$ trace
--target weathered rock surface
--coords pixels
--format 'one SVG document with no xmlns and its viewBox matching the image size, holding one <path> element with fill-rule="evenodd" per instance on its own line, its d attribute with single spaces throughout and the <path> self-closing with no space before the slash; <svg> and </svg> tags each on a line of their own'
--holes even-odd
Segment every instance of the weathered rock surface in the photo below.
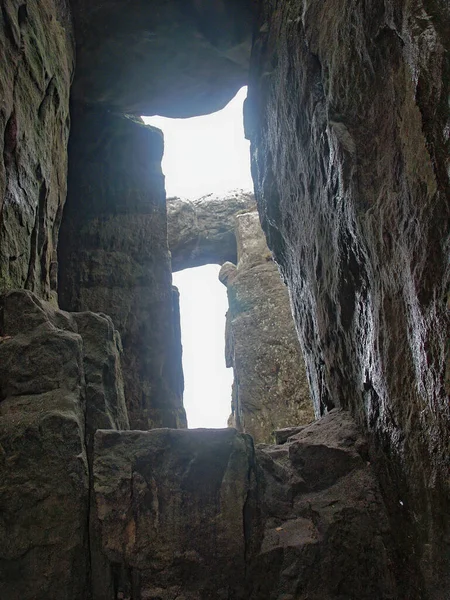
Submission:
<svg viewBox="0 0 450 600">
<path fill-rule="evenodd" d="M 208 264 L 222 264 L 227 261 L 237 263 L 237 250 L 235 230 L 235 217 L 237 213 L 255 208 L 256 204 L 253 193 L 237 190 L 224 195 L 210 194 L 195 200 L 191 200 L 180 198 L 167 198 L 169 248 L 171 252 L 172 272 Z"/>
<path fill-rule="evenodd" d="M 95 428 L 126 429 L 128 425 L 120 368 L 120 339 L 108 316 L 85 313 L 72 315 L 56 309 L 30 292 L 18 290 L 0 297 L 0 587 L 2 600 L 83 600 L 89 597 L 91 566 L 97 540 L 88 536 L 90 468 Z"/>
<path fill-rule="evenodd" d="M 65 0 L 3 0 L 0 15 L 0 278 L 0 293 L 13 288 L 27 288 L 46 298 L 50 298 L 56 290 L 56 253 L 59 226 L 66 193 L 67 159 L 67 143 L 69 132 L 69 92 L 74 60 L 72 32 L 68 4 Z"/>
<path fill-rule="evenodd" d="M 282 281 L 277 267 L 267 246 L 257 211 L 237 215 L 234 220 L 237 243 L 238 265 L 224 263 L 218 278 L 227 286 L 229 305 L 226 330 L 226 362 L 228 367 L 233 367 L 234 375 L 231 424 L 241 431 L 251 434 L 256 442 L 272 442 L 274 430 L 293 425 L 307 424 L 314 419 L 314 413 L 305 368 L 290 308 L 288 292 Z"/>
<path fill-rule="evenodd" d="M 183 427 L 186 423 L 182 400 L 183 382 L 179 343 L 174 337 L 178 326 L 173 308 L 170 261 L 167 243 L 167 222 L 164 183 L 161 167 L 163 144 L 161 132 L 124 118 L 92 110 L 75 114 L 70 146 L 69 192 L 62 225 L 60 249 L 60 302 L 64 309 L 74 311 L 90 310 L 110 315 L 122 338 L 125 392 L 131 428 L 146 429 L 158 426 Z"/>
<path fill-rule="evenodd" d="M 9 293 L 1 299 L 0 332 L 0 585 L 2 598 L 9 600 L 68 600 L 88 597 L 88 472 L 84 438 L 85 406 L 82 338 L 76 333 L 76 328 L 69 315 L 54 310 L 27 292 Z"/>
<path fill-rule="evenodd" d="M 79 101 L 101 104 L 107 109 L 140 115 L 158 114 L 175 117 L 186 117 L 213 112 L 222 108 L 247 81 L 252 29 L 252 0 L 186 0 L 117 2 L 113 0 L 71 0 L 77 40 L 77 71 L 74 87 L 74 97 Z"/>
<path fill-rule="evenodd" d="M 246 116 L 247 133 L 252 143 L 252 168 L 258 205 L 272 251 L 288 283 L 318 415 L 335 406 L 348 408 L 373 435 L 374 455 L 392 520 L 406 562 L 401 573 L 411 588 L 406 598 L 442 598 L 448 595 L 450 569 L 448 504 L 450 495 L 449 468 L 450 418 L 449 389 L 445 389 L 445 371 L 450 349 L 448 309 L 449 269 L 448 257 L 450 200 L 448 168 L 449 140 L 450 7 L 446 1 L 380 2 L 375 0 L 314 3 L 300 0 L 281 3 L 267 0 L 261 2 L 253 53 Z"/>
<path fill-rule="evenodd" d="M 257 508 L 254 503 L 255 473 L 253 446 L 250 438 L 239 434 L 234 430 L 162 430 L 147 432 L 120 432 L 98 431 L 96 435 L 94 471 L 97 517 L 100 524 L 101 546 L 111 565 L 110 580 L 97 582 L 94 600 L 108 598 L 142 598 L 166 600 L 181 598 L 188 600 L 234 599 L 245 598 L 245 564 L 251 553 L 250 543 L 256 532 Z"/>
<path fill-rule="evenodd" d="M 305 428 L 281 446 L 265 446 L 257 451 L 257 461 L 260 466 L 264 491 L 262 507 L 265 522 L 264 535 L 260 554 L 254 559 L 250 577 L 254 580 L 250 600 L 296 600 L 302 598 L 310 600 L 389 600 L 404 598 L 396 586 L 392 561 L 393 557 L 388 518 L 372 468 L 368 462 L 367 442 L 361 435 L 349 414 L 334 410 L 329 415 Z"/>
</svg>

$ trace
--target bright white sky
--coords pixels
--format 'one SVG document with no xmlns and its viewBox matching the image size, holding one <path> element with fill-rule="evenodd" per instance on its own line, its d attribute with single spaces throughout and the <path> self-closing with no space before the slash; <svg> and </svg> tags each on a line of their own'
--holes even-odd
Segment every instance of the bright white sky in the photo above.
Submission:
<svg viewBox="0 0 450 600">
<path fill-rule="evenodd" d="M 190 428 L 204 427 L 217 428 L 226 427 L 231 408 L 232 369 L 226 369 L 224 356 L 225 342 L 225 316 L 228 306 L 225 287 L 218 281 L 219 266 L 215 265 L 206 266 L 175 273 L 173 279 L 180 292 L 180 303 L 185 385 L 184 403 Z M 220 112 L 205 116 L 188 119 L 170 119 L 162 117 L 143 117 L 145 122 L 161 129 L 164 134 L 165 148 L 162 166 L 164 171 L 167 196 L 178 196 L 193 199 L 211 193 L 221 194 L 240 187 L 245 190 L 253 189 L 250 171 L 249 142 L 244 138 L 243 119 L 243 103 L 248 89 L 242 88 L 234 99 Z"/>
<path fill-rule="evenodd" d="M 210 193 L 222 193 L 236 188 L 253 189 L 250 171 L 249 142 L 244 138 L 243 117 L 243 102 L 247 94 L 247 90 L 245 86 L 222 111 L 209 115 L 187 119 L 170 119 L 163 117 L 143 117 L 145 122 L 161 129 L 164 133 L 165 147 L 162 165 L 166 180 L 167 197 L 176 196 L 190 198 L 197 198 Z"/>
</svg>

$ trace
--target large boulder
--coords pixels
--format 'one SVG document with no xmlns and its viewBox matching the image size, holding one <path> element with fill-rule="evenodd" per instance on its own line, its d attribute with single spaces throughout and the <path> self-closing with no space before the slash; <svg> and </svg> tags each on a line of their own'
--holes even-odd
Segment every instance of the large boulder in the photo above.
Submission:
<svg viewBox="0 0 450 600">
<path fill-rule="evenodd" d="M 47 299 L 55 297 L 57 277 L 56 253 L 59 227 L 67 189 L 67 144 L 69 133 L 69 96 L 74 67 L 73 35 L 67 0 L 4 0 L 0 16 L 0 155 L 0 269 L 0 293 L 15 288 L 26 288 Z"/>
<path fill-rule="evenodd" d="M 251 556 L 252 544 L 258 513 L 254 496 L 256 489 L 254 454 L 251 439 L 232 430 L 162 430 L 121 432 L 97 431 L 95 444 L 94 481 L 97 520 L 102 552 L 110 564 L 109 578 L 98 578 L 94 583 L 94 600 L 110 598 L 142 598 L 168 600 L 178 597 L 188 600 L 233 599 L 247 599 L 245 588 L 246 561 Z"/>
<path fill-rule="evenodd" d="M 404 595 L 396 584 L 396 566 L 387 514 L 373 469 L 368 460 L 368 445 L 348 413 L 335 410 L 328 415 L 291 436 L 284 445 L 259 447 L 257 457 L 264 494 L 261 499 L 264 519 L 264 535 L 260 553 L 253 561 L 250 570 L 253 583 L 250 600 L 295 600 L 302 597 L 311 600 L 395 600 L 421 597 Z"/>
<path fill-rule="evenodd" d="M 224 195 L 210 194 L 194 200 L 174 197 L 167 199 L 168 237 L 173 272 L 207 264 L 222 264 L 227 261 L 237 263 L 237 250 L 235 228 L 235 217 L 237 213 L 251 209 L 256 207 L 253 193 L 237 190 Z"/>
<path fill-rule="evenodd" d="M 187 117 L 216 111 L 222 108 L 246 82 L 251 45 L 252 23 L 252 0 L 183 0 L 157 1 L 131 0 L 120 2 L 113 0 L 71 0 L 77 43 L 77 70 L 73 92 L 75 100 L 87 103 L 95 103 L 118 112 L 145 115 L 159 114 L 174 117 Z"/>
<path fill-rule="evenodd" d="M 235 217 L 235 234 L 237 241 L 237 266 L 225 262 L 218 276 L 227 288 L 229 305 L 226 328 L 226 365 L 233 368 L 234 377 L 230 423 L 239 430 L 251 434 L 256 442 L 272 442 L 274 430 L 289 426 L 307 424 L 315 418 L 304 362 L 291 311 L 288 292 L 266 243 L 257 211 L 239 213 Z"/>
<path fill-rule="evenodd" d="M 334 407 L 348 408 L 372 434 L 377 465 L 400 547 L 412 563 L 403 571 L 412 599 L 422 587 L 423 597 L 442 598 L 448 594 L 450 569 L 448 504 L 450 495 L 449 467 L 450 413 L 448 378 L 449 344 L 448 294 L 450 275 L 448 259 L 450 203 L 448 161 L 450 70 L 449 3 L 444 1 L 355 2 L 351 0 L 322 2 L 265 0 L 261 2 L 253 50 L 248 99 L 245 110 L 247 135 L 251 138 L 252 168 L 258 205 L 269 244 L 289 286 L 297 325 L 301 336 L 316 411 L 322 414 Z"/>
</svg>

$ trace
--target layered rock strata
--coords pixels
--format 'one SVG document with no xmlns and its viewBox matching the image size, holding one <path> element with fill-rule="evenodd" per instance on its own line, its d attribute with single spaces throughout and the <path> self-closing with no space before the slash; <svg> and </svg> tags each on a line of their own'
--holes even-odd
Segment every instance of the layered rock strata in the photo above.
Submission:
<svg viewBox="0 0 450 600">
<path fill-rule="evenodd" d="M 167 222 L 164 183 L 161 167 L 163 140 L 160 131 L 125 118 L 95 110 L 81 109 L 74 114 L 74 128 L 70 143 L 69 193 L 61 231 L 60 256 L 60 300 L 62 308 L 73 311 L 92 310 L 110 315 L 121 335 L 124 350 L 123 365 L 126 398 L 131 428 L 145 430 L 157 426 L 184 427 L 186 422 L 182 401 L 183 382 L 179 342 L 175 335 L 179 327 L 172 297 L 170 258 L 167 243 Z"/>
<path fill-rule="evenodd" d="M 411 588 L 409 597 L 443 598 L 448 594 L 450 569 L 448 504 L 450 495 L 449 482 L 450 405 L 445 376 L 449 355 L 448 294 L 450 275 L 448 260 L 450 203 L 448 165 L 450 43 L 448 2 L 336 2 L 314 3 L 302 0 L 281 3 L 267 0 L 261 2 L 254 43 L 245 125 L 252 144 L 252 168 L 259 211 L 271 248 L 289 287 L 308 370 L 316 412 L 322 414 L 334 407 L 347 407 L 372 434 L 377 467 L 406 564 L 399 574 Z"/>
<path fill-rule="evenodd" d="M 128 425 L 120 369 L 120 347 L 117 333 L 108 317 L 88 313 L 73 315 L 55 309 L 29 292 L 18 291 L 9 293 L 0 299 L 0 510 L 0 586 L 2 598 L 9 600 L 79 600 L 89 597 L 90 589 L 89 491 L 90 485 L 89 469 L 92 447 L 90 440 L 97 426 L 125 429 Z"/>
<path fill-rule="evenodd" d="M 184 269 L 210 264 L 222 264 L 227 261 L 237 263 L 237 250 L 235 228 L 235 214 L 252 209 L 256 206 L 253 193 L 237 190 L 223 195 L 210 194 L 195 200 L 190 200 L 176 197 L 167 199 L 168 238 L 172 261 L 172 272 Z"/>
<path fill-rule="evenodd" d="M 74 66 L 73 38 L 68 2 L 53 0 L 33 0 L 26 2 L 15 0 L 2 1 L 0 16 L 0 264 L 0 293 L 13 288 L 26 288 L 47 299 L 55 297 L 57 280 L 57 252 L 58 234 L 67 188 L 67 144 L 69 133 L 69 95 Z"/>
<path fill-rule="evenodd" d="M 287 289 L 281 280 L 278 269 L 267 246 L 257 211 L 235 215 L 235 228 L 238 261 L 236 266 L 228 262 L 223 265 L 219 275 L 220 279 L 227 287 L 229 305 L 226 328 L 226 365 L 233 368 L 234 376 L 230 424 L 239 430 L 251 434 L 256 442 L 272 442 L 274 430 L 289 426 L 307 424 L 315 418 L 305 367 L 292 316 Z"/>
</svg>

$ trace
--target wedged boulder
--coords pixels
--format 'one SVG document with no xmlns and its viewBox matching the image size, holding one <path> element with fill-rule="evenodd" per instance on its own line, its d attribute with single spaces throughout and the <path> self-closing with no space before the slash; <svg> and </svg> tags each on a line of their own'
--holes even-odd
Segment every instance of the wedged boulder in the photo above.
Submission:
<svg viewBox="0 0 450 600">
<path fill-rule="evenodd" d="M 266 243 L 257 212 L 253 211 L 235 215 L 235 230 L 238 260 L 237 267 L 230 263 L 224 263 L 218 277 L 227 287 L 229 306 L 226 325 L 226 362 L 228 367 L 233 367 L 234 377 L 230 423 L 239 430 L 251 434 L 256 442 L 272 442 L 274 430 L 289 426 L 307 424 L 315 418 L 303 358 L 291 312 L 288 293 Z"/>
<path fill-rule="evenodd" d="M 73 92 L 75 99 L 92 104 L 96 103 L 114 111 L 144 115 L 159 114 L 174 117 L 186 117 L 209 113 L 221 109 L 246 82 L 252 35 L 252 2 L 248 0 L 154 0 L 150 3 L 143 0 L 119 3 L 114 0 L 71 0 L 77 43 L 77 71 Z"/>
<path fill-rule="evenodd" d="M 0 18 L 0 259 L 0 294 L 15 288 L 26 288 L 47 299 L 56 298 L 57 261 L 56 256 L 59 227 L 67 189 L 67 145 L 69 134 L 69 96 L 74 67 L 74 41 L 68 0 L 3 0 Z"/>
<path fill-rule="evenodd" d="M 254 496 L 256 489 L 253 446 L 250 438 L 231 429 L 219 430 L 172 430 L 163 429 L 147 432 L 123 432 L 97 431 L 95 443 L 94 478 L 97 517 L 103 552 L 110 562 L 110 577 L 98 583 L 93 598 L 148 598 L 168 600 L 178 597 L 188 600 L 235 599 L 247 598 L 245 587 L 245 564 L 252 552 L 258 514 Z"/>
<path fill-rule="evenodd" d="M 388 517 L 372 467 L 367 461 L 368 451 L 367 442 L 361 435 L 349 413 L 334 410 L 322 419 L 304 428 L 281 446 L 263 446 L 257 450 L 257 460 L 264 489 L 262 504 L 265 528 L 261 551 L 251 564 L 252 594 L 248 597 L 254 600 L 295 600 L 302 598 L 317 600 L 396 600 L 400 597 L 396 585 Z"/>
<path fill-rule="evenodd" d="M 237 190 L 223 195 L 212 194 L 193 200 L 175 197 L 167 199 L 168 239 L 173 272 L 207 264 L 222 264 L 228 261 L 237 263 L 237 249 L 235 229 L 235 217 L 237 213 L 256 208 L 253 193 Z"/>
</svg>

